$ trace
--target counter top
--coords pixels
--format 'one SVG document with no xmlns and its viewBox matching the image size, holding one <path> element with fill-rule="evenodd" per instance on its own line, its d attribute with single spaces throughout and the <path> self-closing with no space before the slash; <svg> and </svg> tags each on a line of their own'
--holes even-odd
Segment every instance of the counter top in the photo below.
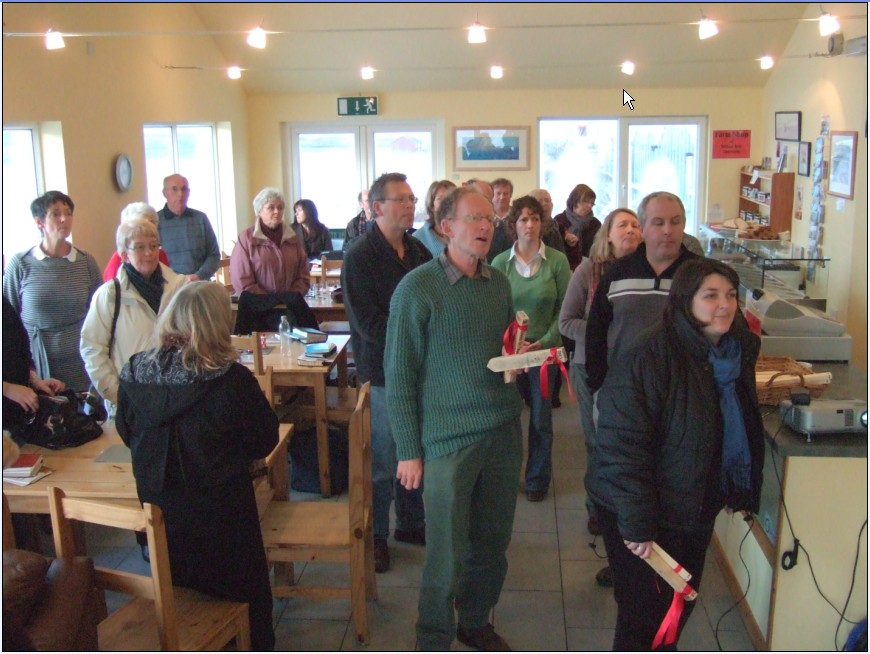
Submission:
<svg viewBox="0 0 870 654">
<path fill-rule="evenodd" d="M 781 456 L 804 456 L 825 457 L 866 458 L 868 454 L 868 434 L 821 434 L 813 436 L 811 441 L 807 443 L 807 436 L 782 424 L 778 409 L 770 407 L 763 407 L 762 412 L 766 434 L 771 441 L 773 449 Z M 820 399 L 866 399 L 868 395 L 868 380 L 866 372 L 854 366 L 845 364 L 815 363 L 812 369 L 817 372 L 832 372 L 832 382 Z"/>
</svg>

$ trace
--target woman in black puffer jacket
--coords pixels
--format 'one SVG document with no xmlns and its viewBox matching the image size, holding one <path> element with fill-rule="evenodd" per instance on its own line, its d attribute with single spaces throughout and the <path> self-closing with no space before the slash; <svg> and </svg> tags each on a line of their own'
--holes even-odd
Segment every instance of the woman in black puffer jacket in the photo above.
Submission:
<svg viewBox="0 0 870 654">
<path fill-rule="evenodd" d="M 697 591 L 716 516 L 723 507 L 754 512 L 758 509 L 764 452 L 763 427 L 757 401 L 754 372 L 761 341 L 750 332 L 737 306 L 738 278 L 733 269 L 707 258 L 684 262 L 675 275 L 663 319 L 611 368 L 596 401 L 599 412 L 596 451 L 588 466 L 586 488 L 597 508 L 613 577 L 618 610 L 613 650 L 649 650 L 670 606 L 674 593 L 645 562 L 654 540 L 693 575 L 691 584 Z M 691 602 L 686 605 L 678 626 L 683 627 L 693 606 Z"/>
</svg>

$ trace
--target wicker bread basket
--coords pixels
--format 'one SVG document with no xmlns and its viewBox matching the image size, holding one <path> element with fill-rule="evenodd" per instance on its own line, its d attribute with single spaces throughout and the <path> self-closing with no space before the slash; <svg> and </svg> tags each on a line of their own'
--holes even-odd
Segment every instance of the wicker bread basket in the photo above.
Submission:
<svg viewBox="0 0 870 654">
<path fill-rule="evenodd" d="M 762 354 L 758 358 L 756 366 L 756 373 L 776 373 L 766 381 L 756 381 L 756 388 L 760 405 L 778 405 L 783 399 L 789 399 L 791 390 L 795 388 L 806 388 L 810 393 L 811 397 L 818 398 L 828 387 L 828 383 L 818 384 L 805 383 L 804 375 L 811 375 L 813 371 L 790 357 L 778 356 L 766 356 Z M 773 382 L 778 378 L 785 375 L 792 375 L 799 377 L 790 384 L 773 386 Z"/>
</svg>

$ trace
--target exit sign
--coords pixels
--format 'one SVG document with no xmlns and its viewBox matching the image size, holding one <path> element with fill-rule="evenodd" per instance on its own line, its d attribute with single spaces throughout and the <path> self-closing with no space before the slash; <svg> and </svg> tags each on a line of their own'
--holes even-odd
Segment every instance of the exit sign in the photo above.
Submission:
<svg viewBox="0 0 870 654">
<path fill-rule="evenodd" d="M 378 96 L 368 96 L 366 97 L 358 96 L 356 97 L 339 97 L 337 100 L 337 115 L 342 116 L 378 115 Z"/>
</svg>

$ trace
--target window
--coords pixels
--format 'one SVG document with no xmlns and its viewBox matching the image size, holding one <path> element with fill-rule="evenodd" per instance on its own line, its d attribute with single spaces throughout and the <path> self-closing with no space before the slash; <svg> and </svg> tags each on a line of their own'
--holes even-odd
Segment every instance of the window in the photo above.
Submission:
<svg viewBox="0 0 870 654">
<path fill-rule="evenodd" d="M 596 215 L 601 219 L 616 207 L 625 206 L 636 209 L 641 199 L 650 192 L 664 190 L 678 195 L 683 201 L 686 211 L 686 232 L 694 234 L 697 230 L 702 202 L 699 191 L 706 173 L 704 143 L 700 135 L 706 131 L 706 119 L 702 117 L 681 117 L 677 118 L 601 119 L 540 119 L 540 183 L 554 198 L 554 214 L 561 211 L 570 192 L 577 183 L 587 183 L 596 193 Z"/>
<path fill-rule="evenodd" d="M 33 127 L 3 127 L 3 244 L 2 250 L 5 261 L 9 260 L 12 255 L 27 250 L 39 242 L 39 234 L 30 212 L 30 203 L 43 192 L 41 186 L 37 129 Z"/>
<path fill-rule="evenodd" d="M 205 213 L 209 218 L 219 243 L 224 244 L 219 197 L 216 134 L 214 125 L 148 125 L 143 128 L 146 164 L 146 179 L 148 203 L 159 211 L 166 203 L 162 193 L 164 177 L 177 172 L 187 178 L 191 189 L 189 205 Z M 234 233 L 229 238 L 236 238 Z"/>
<path fill-rule="evenodd" d="M 406 175 L 414 194 L 423 199 L 432 181 L 443 177 L 443 127 L 432 122 L 380 123 L 359 123 L 288 125 L 289 159 L 292 163 L 291 178 L 287 195 L 288 209 L 300 198 L 311 199 L 317 207 L 320 220 L 331 229 L 344 229 L 348 221 L 359 212 L 357 197 L 361 189 L 370 187 L 377 177 L 386 172 L 400 172 Z M 426 216 L 423 202 L 418 202 L 415 223 L 420 224 Z"/>
</svg>

